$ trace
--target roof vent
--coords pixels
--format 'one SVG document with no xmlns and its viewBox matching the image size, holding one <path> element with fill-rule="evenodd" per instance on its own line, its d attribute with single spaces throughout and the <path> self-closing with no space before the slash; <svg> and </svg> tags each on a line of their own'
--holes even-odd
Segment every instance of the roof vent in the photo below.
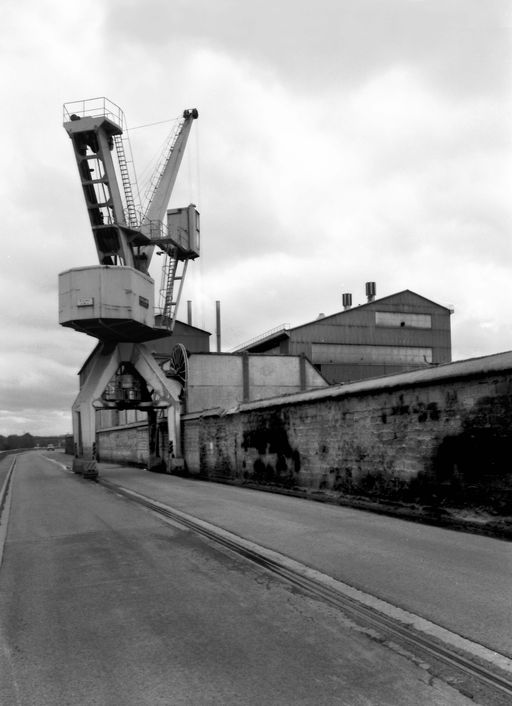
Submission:
<svg viewBox="0 0 512 706">
<path fill-rule="evenodd" d="M 345 310 L 349 310 L 352 306 L 352 294 L 350 293 L 343 293 L 342 296 L 342 301 L 344 309 Z"/>
<path fill-rule="evenodd" d="M 376 283 L 374 282 L 366 282 L 366 291 L 367 301 L 370 302 L 374 301 L 376 294 Z"/>
<path fill-rule="evenodd" d="M 317 320 L 325 318 L 325 313 L 319 313 L 317 317 Z"/>
</svg>

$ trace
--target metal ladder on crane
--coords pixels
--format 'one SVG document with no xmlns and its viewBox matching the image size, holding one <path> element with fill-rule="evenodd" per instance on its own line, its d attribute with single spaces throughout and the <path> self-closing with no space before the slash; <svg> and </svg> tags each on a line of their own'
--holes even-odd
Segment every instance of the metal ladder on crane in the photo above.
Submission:
<svg viewBox="0 0 512 706">
<path fill-rule="evenodd" d="M 188 260 L 183 261 L 178 259 L 175 252 L 165 252 L 166 261 L 163 266 L 162 273 L 162 280 L 160 292 L 160 302 L 162 313 L 162 322 L 169 331 L 173 331 L 175 323 L 182 290 L 188 263 Z M 179 282 L 179 286 L 177 295 L 174 299 L 174 286 L 175 282 Z M 180 262 L 182 266 L 181 272 L 177 274 Z"/>
<path fill-rule="evenodd" d="M 117 154 L 120 174 L 125 197 L 126 207 L 126 221 L 128 226 L 134 228 L 139 227 L 139 213 L 134 195 L 134 189 L 138 192 L 137 183 L 132 159 L 128 160 L 126 156 L 125 144 L 130 152 L 128 140 L 118 133 L 113 138 Z"/>
</svg>

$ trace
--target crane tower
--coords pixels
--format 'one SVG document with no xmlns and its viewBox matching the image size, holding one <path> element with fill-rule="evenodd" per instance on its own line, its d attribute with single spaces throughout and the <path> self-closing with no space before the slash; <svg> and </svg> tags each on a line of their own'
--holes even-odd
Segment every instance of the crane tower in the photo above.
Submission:
<svg viewBox="0 0 512 706">
<path fill-rule="evenodd" d="M 59 324 L 98 338 L 99 343 L 83 368 L 80 390 L 72 408 L 75 455 L 73 471 L 89 477 L 97 477 L 95 412 L 103 408 L 146 410 L 148 415 L 149 439 L 148 466 L 161 464 L 154 442 L 156 412 L 167 409 L 170 468 L 182 465 L 179 416 L 182 382 L 168 370 L 164 372 L 147 347 L 147 341 L 172 335 L 188 262 L 199 256 L 199 215 L 194 204 L 178 209 L 167 210 L 193 121 L 199 116 L 196 109 L 185 109 L 153 176 L 145 204 L 141 204 L 123 113 L 119 107 L 105 97 L 64 104 L 64 127 L 72 143 L 99 264 L 71 269 L 59 275 Z M 159 309 L 154 309 L 154 282 L 148 271 L 155 247 L 164 255 Z"/>
</svg>

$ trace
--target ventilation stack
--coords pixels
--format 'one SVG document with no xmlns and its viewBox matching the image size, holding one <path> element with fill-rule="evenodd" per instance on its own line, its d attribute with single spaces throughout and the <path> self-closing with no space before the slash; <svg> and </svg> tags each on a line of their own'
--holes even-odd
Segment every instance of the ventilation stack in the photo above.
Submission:
<svg viewBox="0 0 512 706">
<path fill-rule="evenodd" d="M 376 292 L 376 283 L 374 282 L 366 282 L 366 290 L 367 302 L 371 302 L 375 300 Z"/>
</svg>

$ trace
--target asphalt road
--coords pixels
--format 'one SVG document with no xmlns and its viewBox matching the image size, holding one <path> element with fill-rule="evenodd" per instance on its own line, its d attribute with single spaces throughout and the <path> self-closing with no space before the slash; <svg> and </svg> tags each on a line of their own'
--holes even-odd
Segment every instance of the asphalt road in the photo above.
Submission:
<svg viewBox="0 0 512 706">
<path fill-rule="evenodd" d="M 10 516 L 0 575 L 0 703 L 5 705 L 136 706 L 167 704 L 292 704 L 401 705 L 464 704 L 472 702 L 412 662 L 344 619 L 337 611 L 301 595 L 259 569 L 180 528 L 172 526 L 99 486 L 69 473 L 35 452 L 19 457 L 13 478 Z M 175 479 L 155 478 L 162 484 Z"/>
<path fill-rule="evenodd" d="M 429 620 L 464 637 L 512 658 L 512 542 L 405 521 L 359 510 L 226 485 L 152 474 L 136 468 L 124 468 L 103 464 L 101 472 L 102 476 L 283 554 L 374 596 Z"/>
</svg>

